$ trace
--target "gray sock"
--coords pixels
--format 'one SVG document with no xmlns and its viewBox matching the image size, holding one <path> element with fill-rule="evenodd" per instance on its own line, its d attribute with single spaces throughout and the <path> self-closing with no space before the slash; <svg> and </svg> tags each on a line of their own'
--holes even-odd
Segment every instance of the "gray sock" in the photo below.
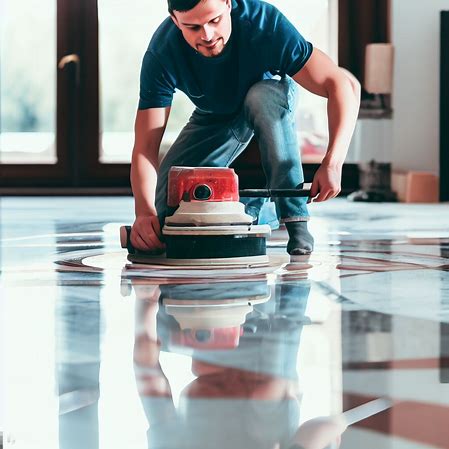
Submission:
<svg viewBox="0 0 449 449">
<path fill-rule="evenodd" d="M 313 236 L 309 232 L 307 226 L 307 221 L 299 221 L 297 222 L 289 222 L 285 223 L 289 235 L 289 239 L 287 247 L 287 252 L 291 255 L 305 255 L 309 254 L 313 251 L 314 247 L 314 240 Z"/>
</svg>

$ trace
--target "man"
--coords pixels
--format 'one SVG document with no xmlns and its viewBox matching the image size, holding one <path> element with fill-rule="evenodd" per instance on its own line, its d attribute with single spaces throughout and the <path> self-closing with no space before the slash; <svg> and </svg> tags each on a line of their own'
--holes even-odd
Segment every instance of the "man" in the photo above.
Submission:
<svg viewBox="0 0 449 449">
<path fill-rule="evenodd" d="M 168 0 L 170 17 L 163 22 L 153 36 L 142 63 L 140 97 L 135 126 L 135 142 L 132 159 L 131 180 L 135 201 L 136 218 L 131 233 L 131 244 L 142 251 L 162 251 L 161 226 L 167 213 L 166 196 L 168 172 L 171 166 L 227 166 L 244 150 L 254 134 L 258 141 L 263 167 L 269 188 L 294 188 L 304 181 L 295 127 L 294 114 L 297 84 L 318 95 L 328 98 L 329 144 L 327 153 L 313 179 L 311 197 L 316 201 L 324 201 L 336 196 L 340 190 L 342 167 L 354 129 L 359 107 L 360 85 L 351 74 L 339 68 L 321 51 L 313 48 L 275 7 L 258 0 Z M 313 249 L 313 238 L 306 227 L 309 217 L 306 198 L 280 198 L 275 201 L 278 217 L 286 226 L 289 236 L 287 251 L 291 254 L 309 254 Z M 195 105 L 196 110 L 159 166 L 158 157 L 160 144 L 170 112 L 171 101 L 175 88 L 184 91 Z"/>
</svg>

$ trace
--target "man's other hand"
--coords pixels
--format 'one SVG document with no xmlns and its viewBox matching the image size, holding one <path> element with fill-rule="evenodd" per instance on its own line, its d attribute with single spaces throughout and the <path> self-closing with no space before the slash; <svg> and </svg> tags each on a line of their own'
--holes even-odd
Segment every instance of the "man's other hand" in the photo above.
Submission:
<svg viewBox="0 0 449 449">
<path fill-rule="evenodd" d="M 330 165 L 325 162 L 323 162 L 315 174 L 312 184 L 311 189 L 310 197 L 308 202 L 321 202 L 335 197 L 341 192 L 341 182 L 342 170 L 341 166 Z"/>
<path fill-rule="evenodd" d="M 165 244 L 161 242 L 161 230 L 159 220 L 157 216 L 152 215 L 150 216 L 141 216 L 137 217 L 132 227 L 130 239 L 133 247 L 139 250 L 146 251 L 151 251 L 162 252 L 165 248 Z"/>
</svg>

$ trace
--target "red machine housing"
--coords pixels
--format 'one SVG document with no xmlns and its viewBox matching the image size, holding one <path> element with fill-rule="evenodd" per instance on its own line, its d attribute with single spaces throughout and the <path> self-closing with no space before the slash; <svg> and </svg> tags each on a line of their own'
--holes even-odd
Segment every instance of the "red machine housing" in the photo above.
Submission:
<svg viewBox="0 0 449 449">
<path fill-rule="evenodd" d="M 210 167 L 205 168 L 179 167 L 171 167 L 168 179 L 168 194 L 167 203 L 169 207 L 177 207 L 181 200 L 187 201 L 209 201 L 213 202 L 234 201 L 239 201 L 239 196 L 238 177 L 232 168 Z M 194 193 L 199 192 L 211 193 L 208 197 L 207 193 L 204 198 L 200 198 Z"/>
<path fill-rule="evenodd" d="M 207 339 L 199 339 L 196 334 L 197 334 L 198 330 L 189 329 L 181 330 L 172 334 L 171 337 L 171 343 L 177 345 L 196 349 L 211 350 L 221 350 L 234 349 L 239 346 L 240 337 L 243 335 L 244 331 L 239 325 L 234 327 L 226 328 L 217 328 L 209 329 L 210 334 Z"/>
</svg>

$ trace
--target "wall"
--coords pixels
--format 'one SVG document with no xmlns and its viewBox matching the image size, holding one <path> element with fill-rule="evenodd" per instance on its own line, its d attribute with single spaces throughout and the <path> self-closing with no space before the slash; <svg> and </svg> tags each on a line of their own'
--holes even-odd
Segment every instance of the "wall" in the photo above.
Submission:
<svg viewBox="0 0 449 449">
<path fill-rule="evenodd" d="M 379 161 L 392 161 L 394 169 L 407 170 L 424 170 L 439 174 L 439 126 L 440 54 L 440 10 L 449 10 L 449 0 L 392 0 L 392 40 L 396 50 L 395 63 L 393 103 L 394 113 L 392 120 L 360 120 L 348 155 L 348 162 L 357 161 L 366 161 L 374 158 Z"/>
<path fill-rule="evenodd" d="M 439 137 L 440 43 L 440 10 L 449 9 L 449 0 L 393 0 L 392 18 L 393 22 L 392 36 L 396 51 L 395 76 L 395 91 L 393 95 L 394 114 L 393 125 L 393 143 L 392 160 L 394 167 L 402 169 L 418 169 L 431 171 L 437 174 L 439 170 Z"/>
</svg>

